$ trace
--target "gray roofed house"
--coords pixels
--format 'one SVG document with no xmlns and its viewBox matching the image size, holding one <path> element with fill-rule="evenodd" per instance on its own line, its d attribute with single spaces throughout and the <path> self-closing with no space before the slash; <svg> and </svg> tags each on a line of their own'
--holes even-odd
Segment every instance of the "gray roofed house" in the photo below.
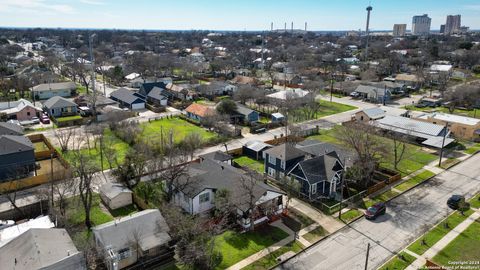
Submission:
<svg viewBox="0 0 480 270">
<path fill-rule="evenodd" d="M 77 85 L 73 82 L 61 82 L 57 83 L 49 83 L 41 84 L 37 85 L 32 88 L 32 92 L 36 99 L 47 99 L 56 96 L 68 97 L 72 96 L 72 92 L 73 92 L 77 89 Z"/>
<path fill-rule="evenodd" d="M 141 109 L 145 108 L 145 100 L 143 96 L 133 91 L 129 90 L 125 88 L 120 88 L 110 94 L 110 98 L 120 103 L 121 106 L 124 107 L 128 108 L 132 110 Z"/>
<path fill-rule="evenodd" d="M 263 152 L 265 156 L 264 158 L 265 162 L 265 172 L 267 175 L 276 179 L 280 179 L 286 175 L 288 171 L 300 161 L 304 159 L 305 153 L 294 146 L 290 144 L 280 144 Z"/>
<path fill-rule="evenodd" d="M 273 147 L 272 145 L 259 141 L 248 141 L 242 148 L 242 153 L 247 156 L 253 158 L 257 160 L 262 160 L 264 159 L 264 155 L 263 153 L 264 151 Z"/>
<path fill-rule="evenodd" d="M 178 188 L 173 201 L 189 213 L 194 214 L 202 213 L 210 210 L 214 208 L 215 193 L 219 190 L 229 190 L 229 201 L 237 208 L 238 221 L 242 226 L 246 227 L 250 226 L 250 221 L 247 214 L 250 210 L 250 194 L 245 187 L 243 183 L 252 177 L 241 170 L 224 163 L 218 163 L 210 159 L 205 159 L 199 163 L 192 163 L 187 166 L 187 175 L 180 178 L 179 183 L 184 188 Z M 254 180 L 254 184 L 252 188 L 253 201 L 262 206 L 253 210 L 259 212 L 258 217 L 254 221 L 254 225 L 269 220 L 268 215 L 275 215 L 280 213 L 283 209 L 283 192 L 258 180 Z"/>
<path fill-rule="evenodd" d="M 198 156 L 203 159 L 209 159 L 220 163 L 224 163 L 231 164 L 231 160 L 234 158 L 232 156 L 228 154 L 221 151 L 216 151 L 205 154 Z"/>
<path fill-rule="evenodd" d="M 158 209 L 147 209 L 112 221 L 92 228 L 96 246 L 104 251 L 104 259 L 108 269 L 122 269 L 135 263 L 140 257 L 145 259 L 164 256 L 166 260 L 171 260 L 173 256 L 173 252 L 170 244 L 172 239 L 169 234 L 170 229 L 161 213 Z M 114 268 L 115 264 L 118 268 Z"/>
<path fill-rule="evenodd" d="M 20 126 L 20 125 L 9 123 L 4 122 L 0 122 L 0 135 L 23 135 L 24 133 L 23 127 Z"/>
<path fill-rule="evenodd" d="M 377 120 L 382 118 L 386 116 L 385 111 L 378 107 L 373 107 L 375 108 L 371 108 L 365 109 L 356 113 L 355 114 L 355 120 L 358 121 L 368 122 L 373 120 Z"/>
<path fill-rule="evenodd" d="M 388 115 L 381 119 L 377 120 L 372 124 L 377 127 L 386 130 L 402 134 L 422 141 L 422 145 L 423 144 L 437 148 L 442 148 L 442 142 L 444 137 L 446 137 L 443 146 L 446 146 L 455 140 L 449 137 L 450 132 L 448 128 L 444 126 L 426 122 L 424 122 L 405 117 Z"/>
<path fill-rule="evenodd" d="M 1 247 L 0 248 L 0 253 L 1 269 L 27 270 L 38 269 L 61 270 L 79 270 L 86 269 L 85 259 L 82 253 L 78 251 L 69 235 L 65 229 L 51 228 L 47 229 L 31 228 Z"/>
<path fill-rule="evenodd" d="M 102 185 L 99 189 L 100 196 L 103 201 L 109 208 L 113 210 L 130 205 L 133 203 L 132 196 L 132 191 L 126 187 L 121 184 L 108 182 Z"/>
<path fill-rule="evenodd" d="M 160 88 L 155 86 L 156 87 L 153 87 L 147 95 L 146 98 L 147 102 L 151 103 L 158 106 L 167 106 L 168 99 L 165 94 L 165 89 Z"/>
<path fill-rule="evenodd" d="M 342 163 L 346 162 L 346 168 L 352 165 L 355 154 L 351 151 L 345 148 L 340 147 L 336 145 L 316 140 L 307 140 L 309 139 L 303 141 L 296 144 L 296 148 L 308 154 L 313 157 L 324 155 L 333 152 L 337 154 L 339 158 Z"/>
<path fill-rule="evenodd" d="M 385 103 L 389 101 L 391 97 L 391 91 L 388 89 L 367 85 L 359 85 L 355 90 L 355 92 L 359 93 L 362 98 L 371 102 L 378 103 Z"/>
<path fill-rule="evenodd" d="M 35 169 L 35 160 L 34 147 L 31 141 L 26 136 L 10 135 L 0 135 L 0 182 L 12 178 L 17 178 L 28 174 Z"/>
<path fill-rule="evenodd" d="M 259 113 L 239 103 L 237 103 L 237 108 L 236 112 L 241 116 L 241 120 L 248 123 L 255 122 L 259 121 Z"/>
<path fill-rule="evenodd" d="M 48 99 L 48 100 L 43 103 L 43 107 L 47 112 L 50 116 L 57 117 L 76 115 L 77 113 L 77 104 L 60 96 L 55 96 Z"/>
</svg>

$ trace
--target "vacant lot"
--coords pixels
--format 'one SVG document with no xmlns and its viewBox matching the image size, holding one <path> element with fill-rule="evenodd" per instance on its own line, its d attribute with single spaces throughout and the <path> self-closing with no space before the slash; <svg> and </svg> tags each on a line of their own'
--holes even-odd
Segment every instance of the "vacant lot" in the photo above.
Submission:
<svg viewBox="0 0 480 270">
<path fill-rule="evenodd" d="M 177 117 L 172 118 L 159 120 L 150 122 L 142 123 L 141 125 L 144 131 L 140 135 L 140 139 L 144 141 L 160 140 L 162 137 L 165 139 L 169 138 L 170 134 L 171 134 L 175 143 L 182 141 L 188 134 L 195 133 L 199 134 L 206 144 L 210 139 L 217 137 L 217 134 L 208 131 L 202 128 L 188 122 Z"/>
<path fill-rule="evenodd" d="M 330 115 L 340 113 L 351 110 L 357 109 L 357 107 L 352 106 L 334 102 L 331 102 L 323 100 L 319 100 L 320 107 L 319 111 L 315 114 L 313 118 L 307 118 L 305 114 L 305 109 L 302 108 L 297 110 L 291 114 L 292 121 L 296 122 L 300 122 L 309 120 L 316 119 Z"/>
</svg>

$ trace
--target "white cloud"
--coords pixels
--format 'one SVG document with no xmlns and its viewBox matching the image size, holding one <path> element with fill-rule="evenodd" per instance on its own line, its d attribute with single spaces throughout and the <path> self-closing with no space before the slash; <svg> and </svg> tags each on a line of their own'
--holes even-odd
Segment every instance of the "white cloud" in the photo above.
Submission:
<svg viewBox="0 0 480 270">
<path fill-rule="evenodd" d="M 81 3 L 93 5 L 105 5 L 105 3 L 101 1 L 95 0 L 80 0 Z"/>
<path fill-rule="evenodd" d="M 52 12 L 70 14 L 74 13 L 74 10 L 72 6 L 64 4 L 60 4 L 50 3 L 44 0 L 0 0 L 0 11 L 5 12 L 5 11 L 12 12 Z"/>
</svg>

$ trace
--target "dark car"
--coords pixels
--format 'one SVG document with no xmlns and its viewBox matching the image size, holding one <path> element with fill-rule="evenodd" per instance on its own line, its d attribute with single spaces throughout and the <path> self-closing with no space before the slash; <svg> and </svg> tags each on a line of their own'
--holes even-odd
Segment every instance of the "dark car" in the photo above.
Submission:
<svg viewBox="0 0 480 270">
<path fill-rule="evenodd" d="M 381 202 L 379 203 L 377 203 L 370 207 L 369 207 L 365 213 L 365 216 L 367 219 L 374 220 L 381 215 L 385 214 L 386 212 L 386 207 L 385 203 Z"/>
<path fill-rule="evenodd" d="M 447 203 L 448 207 L 454 210 L 456 210 L 460 208 L 462 206 L 466 208 L 469 207 L 469 204 L 465 202 L 465 197 L 461 195 L 452 195 L 447 201 Z"/>
<path fill-rule="evenodd" d="M 48 124 L 50 123 L 50 119 L 49 118 L 46 114 L 42 114 L 40 117 L 40 122 L 42 122 L 44 124 Z"/>
</svg>

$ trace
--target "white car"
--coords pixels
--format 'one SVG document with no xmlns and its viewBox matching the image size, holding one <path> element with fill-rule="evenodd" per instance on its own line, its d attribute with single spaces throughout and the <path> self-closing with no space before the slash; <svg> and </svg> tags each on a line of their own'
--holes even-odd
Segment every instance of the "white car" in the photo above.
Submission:
<svg viewBox="0 0 480 270">
<path fill-rule="evenodd" d="M 355 91 L 354 91 L 350 93 L 350 96 L 356 98 L 360 96 L 360 93 L 359 93 Z"/>
</svg>

